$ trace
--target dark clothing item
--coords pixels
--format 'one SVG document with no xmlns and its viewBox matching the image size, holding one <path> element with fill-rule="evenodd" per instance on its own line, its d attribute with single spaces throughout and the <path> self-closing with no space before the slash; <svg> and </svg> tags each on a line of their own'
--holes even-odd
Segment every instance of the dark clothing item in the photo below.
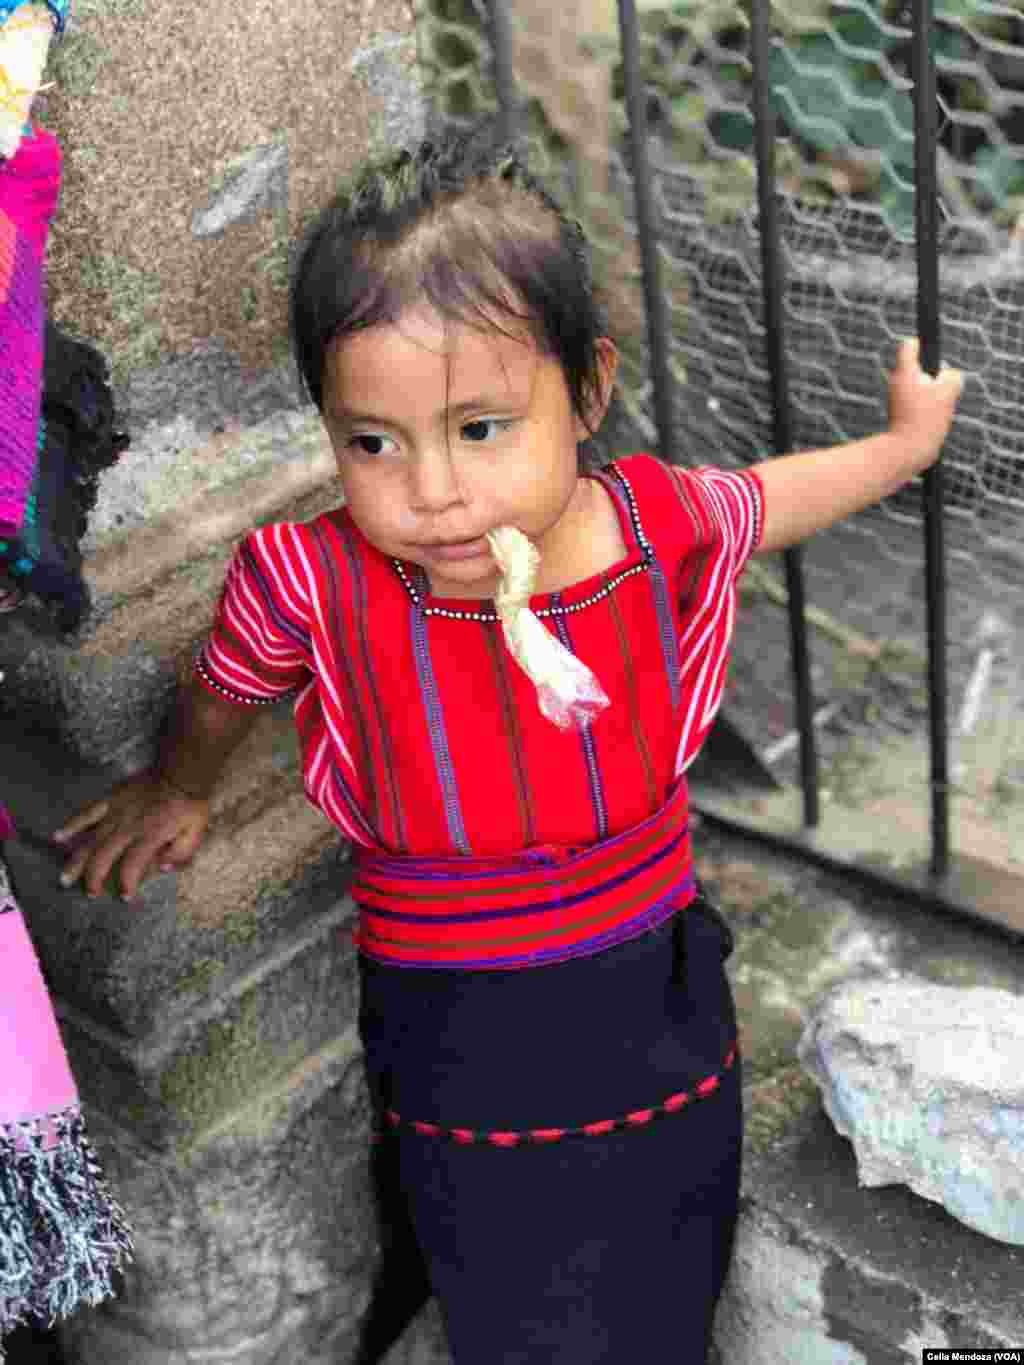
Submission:
<svg viewBox="0 0 1024 1365">
<path fill-rule="evenodd" d="M 731 1252 L 738 1204 L 742 1122 L 733 1000 L 721 965 L 731 943 L 718 914 L 700 899 L 659 929 L 601 955 L 541 968 L 508 972 L 408 971 L 361 960 L 363 991 L 361 1023 L 371 1085 L 390 1142 L 397 1145 L 397 1173 L 433 1288 L 442 1306 L 455 1365 L 618 1365 L 670 1357 L 680 1365 L 702 1365 Z M 541 1139 L 536 1132 L 568 1130 L 574 1135 Z"/>
</svg>

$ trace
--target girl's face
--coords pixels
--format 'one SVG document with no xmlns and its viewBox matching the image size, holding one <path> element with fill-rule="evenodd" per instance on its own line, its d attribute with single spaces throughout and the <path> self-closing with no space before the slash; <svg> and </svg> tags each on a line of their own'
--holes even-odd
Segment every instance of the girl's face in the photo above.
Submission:
<svg viewBox="0 0 1024 1365">
<path fill-rule="evenodd" d="M 381 324 L 343 338 L 329 349 L 324 372 L 324 419 L 332 442 L 349 513 L 368 540 L 385 554 L 423 566 L 436 596 L 491 598 L 500 577 L 483 536 L 500 525 L 514 525 L 534 541 L 541 555 L 541 576 L 551 576 L 579 555 L 579 540 L 590 520 L 588 487 L 578 478 L 577 446 L 590 432 L 573 410 L 560 362 L 539 352 L 531 340 L 444 322 L 432 312 L 409 312 L 395 324 Z M 604 338 L 598 344 L 604 385 L 590 416 L 595 430 L 607 405 L 615 368 L 615 347 Z"/>
</svg>

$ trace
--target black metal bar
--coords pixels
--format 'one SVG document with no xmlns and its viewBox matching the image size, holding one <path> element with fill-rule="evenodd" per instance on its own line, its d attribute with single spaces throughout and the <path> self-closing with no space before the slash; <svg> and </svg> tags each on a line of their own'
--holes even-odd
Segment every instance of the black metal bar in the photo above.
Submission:
<svg viewBox="0 0 1024 1365">
<path fill-rule="evenodd" d="M 783 455 L 793 448 L 788 364 L 783 313 L 784 279 L 778 219 L 775 168 L 775 129 L 768 84 L 768 64 L 770 37 L 769 0 L 751 0 L 751 50 L 766 354 L 773 391 L 775 452 Z M 795 545 L 784 552 L 793 675 L 796 697 L 796 725 L 800 738 L 800 762 L 805 826 L 817 826 L 820 820 L 816 743 L 813 724 L 814 709 L 805 614 L 805 596 L 801 548 Z"/>
<path fill-rule="evenodd" d="M 662 284 L 658 251 L 658 231 L 647 143 L 646 93 L 640 68 L 639 30 L 635 0 L 618 0 L 625 98 L 629 128 L 629 138 L 653 389 L 653 395 L 659 450 L 664 460 L 672 462 L 676 453 L 675 424 L 672 400 L 673 383 L 668 362 L 670 339 L 668 307 Z"/>
<path fill-rule="evenodd" d="M 937 101 L 934 59 L 929 42 L 933 19 L 933 0 L 913 0 L 913 53 L 915 133 L 915 201 L 917 273 L 917 322 L 922 368 L 934 376 L 940 370 L 941 336 L 938 266 L 938 208 L 936 153 L 937 131 Z M 949 871 L 946 585 L 944 541 L 944 479 L 941 458 L 924 474 L 923 489 L 929 670 L 932 847 L 931 866 L 933 878 L 942 879 Z"/>
<path fill-rule="evenodd" d="M 855 878 L 869 890 L 885 895 L 892 894 L 905 898 L 928 912 L 940 911 L 993 931 L 1018 944 L 1024 941 L 1024 928 L 1019 909 L 1024 881 L 996 870 L 1000 884 L 990 888 L 985 886 L 985 875 L 972 867 L 960 886 L 956 868 L 943 884 L 937 884 L 925 868 L 916 876 L 913 871 L 883 872 L 868 858 L 849 858 L 817 843 L 818 835 L 772 827 L 763 829 L 753 819 L 745 819 L 725 810 L 716 803 L 703 801 L 698 793 L 691 791 L 690 808 L 711 826 L 727 833 L 755 840 L 777 853 L 783 851 L 808 861 L 828 871 Z"/>
<path fill-rule="evenodd" d="M 492 49 L 492 67 L 499 108 L 499 120 L 502 138 L 512 141 L 519 129 L 519 106 L 513 62 L 513 44 L 507 0 L 489 0 L 490 38 Z"/>
</svg>

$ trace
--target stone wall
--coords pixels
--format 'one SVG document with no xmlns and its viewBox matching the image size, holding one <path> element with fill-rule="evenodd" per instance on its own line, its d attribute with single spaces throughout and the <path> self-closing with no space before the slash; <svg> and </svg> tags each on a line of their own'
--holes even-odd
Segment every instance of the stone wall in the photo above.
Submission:
<svg viewBox="0 0 1024 1365">
<path fill-rule="evenodd" d="M 239 477 L 276 467 L 295 433 L 283 416 L 298 404 L 286 345 L 285 306 L 289 248 L 338 177 L 372 149 L 416 140 L 422 128 L 409 0 L 269 0 L 211 5 L 202 0 L 77 0 L 65 40 L 53 47 L 49 74 L 54 89 L 39 101 L 38 114 L 59 136 L 65 156 L 64 193 L 51 237 L 49 271 L 51 309 L 57 321 L 92 340 L 110 358 L 133 440 L 131 451 L 107 483 L 91 541 L 95 549 Z"/>
<path fill-rule="evenodd" d="M 91 761 L 138 763 L 151 740 L 175 670 L 199 634 L 228 553 L 252 525 L 331 503 L 332 462 L 318 418 L 301 398 L 286 342 L 286 288 L 290 248 L 339 177 L 373 149 L 417 141 L 424 123 L 410 0 L 299 0 L 211 5 L 202 0 L 77 0 L 64 39 L 52 47 L 48 91 L 37 100 L 36 117 L 59 135 L 65 160 L 62 199 L 49 241 L 49 306 L 58 323 L 96 344 L 110 360 L 122 424 L 132 444 L 103 481 L 84 547 L 96 606 L 88 629 L 71 651 L 42 645 L 47 623 L 22 612 L 0 638 L 0 651 L 12 666 L 2 705 L 67 741 L 74 753 Z"/>
</svg>

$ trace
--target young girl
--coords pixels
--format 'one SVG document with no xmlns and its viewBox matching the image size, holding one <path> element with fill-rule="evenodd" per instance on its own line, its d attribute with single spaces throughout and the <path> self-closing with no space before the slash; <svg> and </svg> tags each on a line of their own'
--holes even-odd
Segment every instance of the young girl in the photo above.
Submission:
<svg viewBox="0 0 1024 1365">
<path fill-rule="evenodd" d="M 684 776 L 719 706 L 740 573 L 751 552 L 777 550 L 888 494 L 935 460 L 952 417 L 960 376 L 925 377 L 905 344 L 891 380 L 889 430 L 868 440 L 733 471 L 671 468 L 642 453 L 619 459 L 593 478 L 581 475 L 577 447 L 602 421 L 617 365 L 593 292 L 583 238 L 512 154 L 467 138 L 422 147 L 365 170 L 324 212 L 305 245 L 291 294 L 294 341 L 302 376 L 332 438 L 345 505 L 310 522 L 273 524 L 247 536 L 230 565 L 217 616 L 156 767 L 77 816 L 56 837 L 94 831 L 69 859 L 64 879 L 97 894 L 118 858 L 127 898 L 151 866 L 186 863 L 200 843 L 217 774 L 260 708 L 294 692 L 307 795 L 353 844 L 362 988 L 361 1028 L 373 1092 L 398 1149 L 402 1184 L 458 1365 L 703 1360 L 731 1249 L 737 1210 L 741 1141 L 740 1073 L 722 927 L 695 887 Z M 541 711 L 535 684 L 509 651 L 498 611 L 499 571 L 487 535 L 505 526 L 524 532 L 541 556 L 530 605 L 546 631 L 593 674 L 610 703 L 563 728 Z"/>
</svg>

